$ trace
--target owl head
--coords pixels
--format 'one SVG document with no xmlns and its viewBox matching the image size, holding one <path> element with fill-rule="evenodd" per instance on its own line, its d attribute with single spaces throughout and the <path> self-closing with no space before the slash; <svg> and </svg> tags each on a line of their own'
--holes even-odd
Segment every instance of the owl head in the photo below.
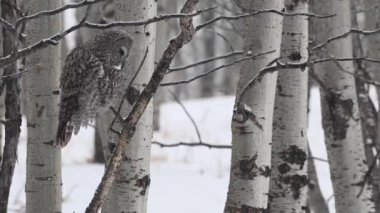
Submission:
<svg viewBox="0 0 380 213">
<path fill-rule="evenodd" d="M 95 38 L 96 48 L 97 48 L 96 52 L 101 52 L 102 55 L 106 54 L 107 58 L 109 61 L 110 65 L 114 67 L 115 69 L 122 70 L 129 55 L 132 44 L 132 40 L 129 35 L 125 31 L 119 30 L 111 30 L 98 34 Z"/>
</svg>

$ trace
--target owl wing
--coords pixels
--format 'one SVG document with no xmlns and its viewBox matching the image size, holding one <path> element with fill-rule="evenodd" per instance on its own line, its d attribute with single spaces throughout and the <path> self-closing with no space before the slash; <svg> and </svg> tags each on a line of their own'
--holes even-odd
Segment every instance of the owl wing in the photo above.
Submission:
<svg viewBox="0 0 380 213">
<path fill-rule="evenodd" d="M 67 56 L 60 79 L 61 96 L 60 101 L 59 120 L 56 138 L 54 145 L 58 147 L 64 147 L 69 141 L 73 132 L 74 128 L 79 128 L 82 122 L 83 122 L 81 116 L 76 114 L 81 113 L 81 108 L 84 108 L 83 104 L 85 104 L 87 99 L 92 99 L 91 95 L 94 91 L 91 85 L 97 84 L 96 79 L 104 75 L 104 71 L 102 67 L 102 62 L 96 56 L 85 49 L 80 47 L 75 49 Z"/>
</svg>

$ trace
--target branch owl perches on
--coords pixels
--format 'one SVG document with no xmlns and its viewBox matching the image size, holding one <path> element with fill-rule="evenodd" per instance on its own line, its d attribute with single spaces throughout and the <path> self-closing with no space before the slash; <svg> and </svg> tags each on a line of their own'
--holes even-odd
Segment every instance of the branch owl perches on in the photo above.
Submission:
<svg viewBox="0 0 380 213">
<path fill-rule="evenodd" d="M 77 134 L 81 126 L 87 126 L 90 121 L 94 120 L 96 114 L 105 110 L 114 102 L 121 89 L 121 82 L 123 78 L 123 69 L 129 54 L 132 44 L 132 40 L 126 32 L 119 30 L 114 30 L 101 33 L 97 35 L 92 39 L 72 50 L 65 61 L 60 81 L 61 94 L 58 129 L 54 146 L 59 147 L 64 147 L 69 141 L 73 133 Z"/>
</svg>

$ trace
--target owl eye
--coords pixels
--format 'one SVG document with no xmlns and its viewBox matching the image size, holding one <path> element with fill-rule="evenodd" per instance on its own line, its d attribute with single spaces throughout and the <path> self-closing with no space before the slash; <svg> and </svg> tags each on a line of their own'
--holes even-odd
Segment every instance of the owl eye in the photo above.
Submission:
<svg viewBox="0 0 380 213">
<path fill-rule="evenodd" d="M 125 47 L 121 47 L 120 49 L 119 47 L 119 52 L 120 56 L 125 56 L 127 53 L 127 51 Z"/>
</svg>

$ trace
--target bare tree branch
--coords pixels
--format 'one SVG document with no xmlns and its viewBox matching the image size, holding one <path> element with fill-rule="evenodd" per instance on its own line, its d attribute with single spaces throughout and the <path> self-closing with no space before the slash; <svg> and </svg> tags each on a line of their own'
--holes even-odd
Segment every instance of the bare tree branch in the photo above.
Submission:
<svg viewBox="0 0 380 213">
<path fill-rule="evenodd" d="M 243 54 L 243 51 L 233 51 L 235 52 L 231 52 L 224 55 L 213 57 L 188 65 L 179 67 L 171 68 L 169 68 L 167 74 L 173 72 L 185 70 L 190 68 L 205 64 L 207 64 L 207 63 L 222 59 L 230 58 L 231 57 L 241 55 Z"/>
<path fill-rule="evenodd" d="M 85 27 L 96 29 L 107 29 L 107 28 L 123 26 L 123 27 L 132 26 L 141 26 L 150 24 L 158 22 L 164 20 L 181 18 L 188 17 L 194 17 L 206 12 L 208 12 L 216 8 L 214 7 L 209 7 L 209 8 L 198 10 L 192 13 L 188 14 L 165 14 L 156 16 L 145 20 L 137 21 L 118 21 L 105 24 L 98 24 L 94 23 L 86 22 L 84 26 Z"/>
<path fill-rule="evenodd" d="M 244 18 L 250 17 L 261 14 L 270 13 L 274 13 L 283 16 L 305 16 L 315 18 L 328 18 L 336 16 L 334 15 L 336 14 L 330 15 L 320 15 L 308 13 L 286 13 L 281 11 L 270 9 L 266 9 L 268 10 L 263 10 L 255 11 L 250 13 L 242 14 L 234 16 L 219 16 L 204 23 L 199 25 L 196 27 L 196 31 L 197 31 L 214 23 L 221 20 L 236 20 Z"/>
<path fill-rule="evenodd" d="M 210 148 L 223 149 L 231 149 L 231 145 L 221 145 L 213 144 L 202 142 L 180 142 L 173 144 L 166 144 L 161 142 L 155 141 L 154 141 L 151 143 L 159 146 L 162 148 L 169 148 L 182 146 L 195 147 L 206 147 L 212 149 Z"/>
<path fill-rule="evenodd" d="M 360 185 L 361 187 L 361 188 L 357 196 L 359 198 L 363 192 L 365 187 L 365 186 L 370 178 L 372 173 L 376 166 L 378 160 L 380 156 L 380 154 L 379 150 L 377 150 L 377 154 L 375 156 L 368 169 L 363 178 L 364 179 L 360 181 L 355 185 Z"/>
<path fill-rule="evenodd" d="M 298 63 L 282 63 L 279 58 L 273 62 L 275 63 L 270 64 L 259 71 L 256 76 L 253 77 L 243 89 L 241 93 L 238 98 L 239 98 L 245 95 L 249 88 L 251 88 L 254 84 L 256 80 L 260 80 L 265 74 L 274 72 L 279 70 L 280 69 L 290 69 L 301 68 L 301 70 L 303 70 L 307 67 L 313 66 L 315 64 L 328 62 L 345 61 L 364 60 L 368 62 L 376 63 L 380 63 L 380 60 L 360 57 L 356 58 L 355 57 L 351 58 L 341 58 L 329 57 L 331 58 L 321 59 L 312 61 L 311 62 L 309 58 L 307 61 Z M 377 83 L 380 87 L 380 83 L 368 80 L 369 79 L 362 79 L 362 80 L 377 86 Z M 355 74 L 350 72 L 347 72 L 350 74 L 355 76 Z"/>
<path fill-rule="evenodd" d="M 380 27 L 379 29 L 369 30 L 352 29 L 347 32 L 343 33 L 343 34 L 332 37 L 321 43 L 312 48 L 310 49 L 312 50 L 316 50 L 325 47 L 325 46 L 333 41 L 340 39 L 345 38 L 349 36 L 353 33 L 365 35 L 370 35 L 380 33 Z"/>
<path fill-rule="evenodd" d="M 58 14 L 68 9 L 79 8 L 84 6 L 88 6 L 105 0 L 84 0 L 82 1 L 77 3 L 69 4 L 63 6 L 59 8 L 51 10 L 47 10 L 41 11 L 37 13 L 19 18 L 20 19 L 16 20 L 15 28 L 19 27 L 22 24 L 26 22 L 34 19 L 39 18 L 43 16 L 49 16 L 53 15 Z"/>
<path fill-rule="evenodd" d="M 48 38 L 43 39 L 27 47 L 0 58 L 0 67 L 2 67 L 17 60 L 22 57 L 24 57 L 38 50 L 46 47 L 52 45 L 57 45 L 59 41 L 63 39 L 68 34 L 83 27 L 93 28 L 98 29 L 103 29 L 120 26 L 141 26 L 150 24 L 169 19 L 176 18 L 193 17 L 208 11 L 215 9 L 213 7 L 202 10 L 199 10 L 195 12 L 188 14 L 173 14 L 161 15 L 151 18 L 144 20 L 139 21 L 121 22 L 114 22 L 106 24 L 99 24 L 91 23 L 86 21 L 88 15 L 85 15 L 83 19 L 77 24 L 67 29 Z"/>
<path fill-rule="evenodd" d="M 187 116 L 190 120 L 193 125 L 196 132 L 198 138 L 198 142 L 201 143 L 202 143 L 202 139 L 201 136 L 200 131 L 195 121 L 184 105 L 179 99 L 172 91 L 168 90 L 172 96 L 175 101 L 179 104 Z"/>
<path fill-rule="evenodd" d="M 11 31 L 15 31 L 16 29 L 13 25 L 4 19 L 0 17 L 0 23 L 7 29 Z"/>
<path fill-rule="evenodd" d="M 186 84 L 201 78 L 209 75 L 221 69 L 232 66 L 241 62 L 248 60 L 252 60 L 260 56 L 270 53 L 274 52 L 274 50 L 266 52 L 262 53 L 259 53 L 255 55 L 251 56 L 247 56 L 243 58 L 239 59 L 229 63 L 221 65 L 201 74 L 187 80 L 178 81 L 174 82 L 162 83 L 159 85 L 163 87 L 166 86 L 171 86 L 175 85 Z"/>
</svg>

